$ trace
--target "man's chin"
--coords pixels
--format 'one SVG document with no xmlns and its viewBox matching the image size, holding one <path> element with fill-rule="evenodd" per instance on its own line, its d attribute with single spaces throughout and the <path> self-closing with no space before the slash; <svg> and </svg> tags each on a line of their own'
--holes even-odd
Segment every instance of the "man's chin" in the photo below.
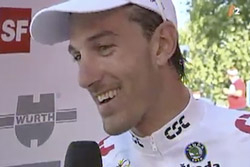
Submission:
<svg viewBox="0 0 250 167">
<path fill-rule="evenodd" d="M 103 127 L 105 132 L 110 135 L 114 136 L 119 135 L 129 130 L 130 129 L 126 128 L 114 127 L 116 128 L 112 127 L 108 128 L 108 127 L 104 125 Z"/>
</svg>

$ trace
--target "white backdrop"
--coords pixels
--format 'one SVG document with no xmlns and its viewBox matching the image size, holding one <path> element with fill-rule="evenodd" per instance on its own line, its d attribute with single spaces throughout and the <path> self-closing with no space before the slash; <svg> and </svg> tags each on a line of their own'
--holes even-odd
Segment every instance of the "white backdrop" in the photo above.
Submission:
<svg viewBox="0 0 250 167">
<path fill-rule="evenodd" d="M 30 45 L 30 53 L 0 53 L 0 167 L 11 167 L 15 166 L 22 167 L 56 167 L 63 166 L 63 162 L 67 147 L 70 142 L 74 140 L 94 140 L 98 141 L 106 136 L 102 129 L 101 120 L 94 103 L 87 92 L 78 86 L 77 77 L 77 66 L 67 52 L 68 41 L 54 46 L 45 46 L 31 40 Z M 3 15 L 3 7 L 20 8 L 32 8 L 32 16 L 40 9 L 53 3 L 59 2 L 59 0 L 0 0 L 0 42 L 0 52 L 4 52 L 3 37 L 7 33 L 3 31 L 3 24 L 4 20 L 12 19 L 12 15 Z M 21 43 L 25 35 L 25 27 L 23 25 L 21 35 Z M 12 45 L 13 40 L 6 43 L 15 49 L 15 44 Z M 18 16 L 19 12 L 11 12 L 13 13 Z M 14 31 L 15 27 L 11 26 Z"/>
</svg>

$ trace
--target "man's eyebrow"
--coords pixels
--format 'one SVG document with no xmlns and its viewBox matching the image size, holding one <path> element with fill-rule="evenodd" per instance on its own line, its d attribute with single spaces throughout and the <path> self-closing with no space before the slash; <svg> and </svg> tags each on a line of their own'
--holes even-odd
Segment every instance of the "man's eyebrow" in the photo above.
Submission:
<svg viewBox="0 0 250 167">
<path fill-rule="evenodd" d="M 92 41 L 99 39 L 106 36 L 117 36 L 119 35 L 111 31 L 103 31 L 101 32 L 96 34 L 88 38 L 87 37 L 87 41 L 91 42 Z"/>
<path fill-rule="evenodd" d="M 87 39 L 88 42 L 90 42 L 104 37 L 109 36 L 117 36 L 119 35 L 111 31 L 103 31 L 101 32 L 96 34 L 88 38 Z M 79 51 L 75 48 L 70 44 L 69 43 L 68 50 L 68 51 L 70 54 L 78 52 Z"/>
</svg>

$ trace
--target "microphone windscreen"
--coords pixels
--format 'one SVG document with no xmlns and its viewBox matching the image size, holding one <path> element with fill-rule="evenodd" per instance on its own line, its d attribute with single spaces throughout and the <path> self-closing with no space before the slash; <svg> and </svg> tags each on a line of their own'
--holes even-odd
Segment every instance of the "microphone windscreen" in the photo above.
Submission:
<svg viewBox="0 0 250 167">
<path fill-rule="evenodd" d="M 65 158 L 64 167 L 102 167 L 102 162 L 101 155 L 99 147 L 97 143 L 93 141 L 75 141 L 77 142 L 72 142 L 69 146 L 67 150 L 66 156 Z"/>
</svg>

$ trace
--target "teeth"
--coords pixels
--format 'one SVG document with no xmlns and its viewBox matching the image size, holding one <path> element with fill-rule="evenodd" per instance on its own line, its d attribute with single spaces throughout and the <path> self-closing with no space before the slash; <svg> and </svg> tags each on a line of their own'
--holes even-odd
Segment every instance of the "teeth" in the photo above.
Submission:
<svg viewBox="0 0 250 167">
<path fill-rule="evenodd" d="M 109 91 L 109 97 L 112 98 L 114 97 L 113 91 Z"/>
<path fill-rule="evenodd" d="M 105 98 L 106 100 L 109 96 L 109 93 L 107 91 L 105 94 Z"/>
<path fill-rule="evenodd" d="M 115 98 L 113 97 L 117 96 L 119 89 L 114 89 L 116 90 L 111 90 L 103 93 L 97 96 L 97 98 L 100 103 L 109 98 Z"/>
</svg>

